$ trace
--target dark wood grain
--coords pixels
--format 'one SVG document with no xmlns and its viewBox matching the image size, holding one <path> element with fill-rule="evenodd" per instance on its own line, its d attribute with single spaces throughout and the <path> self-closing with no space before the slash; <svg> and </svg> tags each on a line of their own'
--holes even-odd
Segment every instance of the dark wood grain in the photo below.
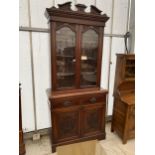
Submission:
<svg viewBox="0 0 155 155">
<path fill-rule="evenodd" d="M 57 146 L 90 140 L 97 139 L 105 139 L 105 121 L 106 103 L 106 99 L 108 91 L 100 88 L 101 66 L 102 57 L 103 41 L 104 30 L 105 24 L 109 18 L 106 14 L 102 15 L 100 10 L 94 6 L 91 6 L 91 13 L 85 12 L 86 6 L 81 4 L 74 5 L 77 9 L 77 11 L 73 11 L 71 8 L 71 2 L 66 2 L 66 3 L 58 5 L 58 8 L 54 7 L 48 8 L 46 10 L 49 16 L 49 19 L 51 31 L 50 36 L 51 34 L 51 75 L 52 83 L 51 88 L 53 89 L 48 89 L 47 92 L 48 98 L 50 102 L 52 123 L 51 139 L 52 145 L 52 152 L 55 152 Z M 64 27 L 67 27 L 75 33 L 75 48 L 71 48 L 75 53 L 75 80 L 75 84 L 71 87 L 61 88 L 57 86 L 62 82 L 57 79 L 57 74 L 58 70 L 57 65 L 57 51 L 56 31 Z M 84 48 L 82 46 L 83 37 L 83 33 L 87 32 L 88 30 L 92 30 L 96 32 L 95 36 L 98 36 L 98 40 L 97 47 L 93 47 L 93 51 L 98 52 L 93 55 L 94 57 L 89 57 L 89 61 L 94 65 L 94 60 L 98 61 L 97 62 L 97 66 L 95 67 L 96 77 L 96 84 L 89 85 L 83 86 L 81 80 L 81 65 L 83 60 L 81 60 L 82 53 Z M 61 53 L 61 50 L 58 52 Z"/>
<path fill-rule="evenodd" d="M 77 11 L 72 11 L 70 7 L 70 6 L 69 2 L 67 5 L 61 5 L 61 7 L 57 8 L 54 7 L 48 8 L 46 10 L 48 13 L 51 21 L 52 20 L 56 20 L 56 18 L 53 19 L 53 17 L 64 17 L 61 19 L 65 18 L 64 19 L 68 18 L 68 20 L 76 22 L 74 21 L 76 21 L 77 24 L 80 24 L 80 22 L 76 20 L 73 20 L 74 19 L 78 19 L 85 21 L 96 21 L 94 22 L 97 26 L 99 21 L 101 24 L 102 22 L 102 26 L 104 26 L 105 22 L 110 18 L 105 14 L 103 14 L 102 16 L 101 11 L 94 6 L 91 6 L 91 12 L 89 13 L 87 13 L 83 11 L 81 11 L 81 8 L 84 8 L 83 5 L 76 5 L 78 9 Z M 85 23 L 86 25 L 88 24 L 86 23 Z M 66 22 L 68 22 L 67 20 Z"/>
<path fill-rule="evenodd" d="M 56 39 L 55 41 L 56 35 L 56 23 L 55 22 L 51 22 L 50 25 L 50 30 L 52 35 L 51 36 L 51 63 L 52 61 L 51 66 L 51 71 L 52 75 L 51 73 L 52 83 L 51 82 L 52 85 L 51 86 L 53 90 L 56 90 L 57 85 L 56 74 Z"/>
<path fill-rule="evenodd" d="M 80 40 L 81 36 L 81 25 L 77 25 L 76 28 L 77 32 L 76 30 L 77 34 L 76 41 L 76 88 L 79 89 L 80 87 L 80 72 L 81 66 L 79 65 L 81 62 L 81 49 L 80 51 L 81 47 L 81 38 Z"/>
<path fill-rule="evenodd" d="M 97 74 L 97 86 L 99 87 L 100 86 L 101 76 L 101 70 L 102 60 L 102 56 L 103 52 L 102 54 L 103 46 L 103 40 L 104 28 L 100 27 L 99 34 L 100 34 L 99 37 L 98 54 L 98 58 L 97 61 L 98 59 L 97 64 L 98 71 Z"/>
<path fill-rule="evenodd" d="M 57 146 L 61 146 L 60 145 L 83 141 L 93 139 L 100 139 L 105 138 L 105 121 L 106 101 L 106 97 L 107 91 L 105 90 L 91 90 L 90 88 L 90 91 L 78 91 L 70 93 L 58 93 L 56 92 L 52 93 L 52 91 L 48 91 L 48 95 L 50 102 L 51 106 L 52 124 L 53 129 L 52 132 L 52 150 L 54 153 L 56 145 Z M 68 124 L 68 122 L 71 126 L 69 129 L 69 127 L 63 130 L 72 130 L 69 132 L 63 133 L 59 130 L 62 128 L 61 125 L 62 120 Z M 91 119 L 93 120 L 97 119 L 96 124 L 93 125 Z M 71 124 L 74 122 L 73 126 Z M 76 127 L 77 131 L 74 127 Z M 91 100 L 94 99 L 95 97 L 95 100 Z"/>
</svg>

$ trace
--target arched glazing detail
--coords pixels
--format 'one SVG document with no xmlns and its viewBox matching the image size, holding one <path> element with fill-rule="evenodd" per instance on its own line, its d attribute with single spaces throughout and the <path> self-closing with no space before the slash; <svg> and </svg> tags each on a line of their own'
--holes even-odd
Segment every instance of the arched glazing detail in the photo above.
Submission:
<svg viewBox="0 0 155 155">
<path fill-rule="evenodd" d="M 73 31 L 68 27 L 63 27 L 56 31 L 56 49 L 57 73 L 57 81 L 58 79 L 57 86 L 59 88 L 74 87 L 75 83 L 75 47 L 75 32 Z"/>
<path fill-rule="evenodd" d="M 81 62 L 81 87 L 86 86 L 92 86 L 96 85 L 97 69 L 97 64 L 98 46 L 98 35 L 95 30 L 91 29 L 90 29 L 83 33 L 82 38 L 82 45 Z"/>
</svg>

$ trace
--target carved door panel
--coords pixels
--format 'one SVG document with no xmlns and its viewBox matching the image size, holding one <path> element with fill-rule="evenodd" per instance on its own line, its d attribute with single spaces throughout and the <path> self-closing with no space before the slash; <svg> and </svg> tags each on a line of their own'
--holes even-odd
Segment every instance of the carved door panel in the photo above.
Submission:
<svg viewBox="0 0 155 155">
<path fill-rule="evenodd" d="M 52 117 L 53 125 L 53 137 L 55 143 L 55 141 L 59 142 L 69 140 L 71 140 L 79 137 L 80 132 L 79 121 L 79 108 L 73 107 L 69 108 L 60 108 L 53 111 L 53 119 Z"/>
<path fill-rule="evenodd" d="M 104 128 L 105 114 L 105 105 L 102 103 L 98 105 L 93 105 L 85 106 L 85 108 L 84 108 L 82 116 L 83 116 L 83 120 L 82 135 L 87 136 L 94 134 L 95 134 L 99 133 L 104 132 Z"/>
</svg>

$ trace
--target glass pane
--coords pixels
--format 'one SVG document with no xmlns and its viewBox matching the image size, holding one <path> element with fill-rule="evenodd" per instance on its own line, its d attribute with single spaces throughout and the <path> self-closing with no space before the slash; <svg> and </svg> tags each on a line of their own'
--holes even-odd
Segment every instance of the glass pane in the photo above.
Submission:
<svg viewBox="0 0 155 155">
<path fill-rule="evenodd" d="M 125 77 L 128 78 L 134 78 L 135 76 L 135 60 L 133 59 L 129 59 L 131 60 L 127 60 L 126 63 Z"/>
<path fill-rule="evenodd" d="M 57 65 L 57 87 L 59 88 L 70 87 L 74 87 L 75 77 L 75 32 L 73 32 L 70 28 L 66 27 L 64 27 L 56 31 L 56 47 Z"/>
<path fill-rule="evenodd" d="M 97 67 L 98 44 L 98 35 L 94 30 L 90 29 L 89 30 L 84 33 L 83 32 L 82 41 L 82 46 L 81 63 L 81 86 L 89 86 L 96 85 L 96 81 Z"/>
<path fill-rule="evenodd" d="M 128 78 L 134 78 L 135 76 L 135 67 L 130 67 L 126 66 L 125 77 Z"/>
</svg>

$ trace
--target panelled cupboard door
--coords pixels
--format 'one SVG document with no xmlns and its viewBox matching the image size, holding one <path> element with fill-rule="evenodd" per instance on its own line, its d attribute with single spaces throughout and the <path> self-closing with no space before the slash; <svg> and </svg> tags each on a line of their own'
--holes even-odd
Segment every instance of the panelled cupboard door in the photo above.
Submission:
<svg viewBox="0 0 155 155">
<path fill-rule="evenodd" d="M 88 136 L 93 134 L 104 133 L 104 125 L 105 119 L 104 121 L 105 115 L 105 104 L 101 103 L 97 103 L 94 105 L 86 105 L 83 110 L 82 113 L 82 120 L 83 118 L 82 124 L 83 122 L 82 126 L 81 131 L 82 129 L 81 134 L 84 136 Z"/>
<path fill-rule="evenodd" d="M 80 115 L 79 108 L 77 107 L 72 107 L 68 108 L 59 108 L 52 111 L 53 115 L 52 120 L 54 125 L 53 126 L 53 137 L 54 141 L 52 142 L 60 142 L 68 140 L 71 140 L 79 137 L 80 133 Z"/>
</svg>

